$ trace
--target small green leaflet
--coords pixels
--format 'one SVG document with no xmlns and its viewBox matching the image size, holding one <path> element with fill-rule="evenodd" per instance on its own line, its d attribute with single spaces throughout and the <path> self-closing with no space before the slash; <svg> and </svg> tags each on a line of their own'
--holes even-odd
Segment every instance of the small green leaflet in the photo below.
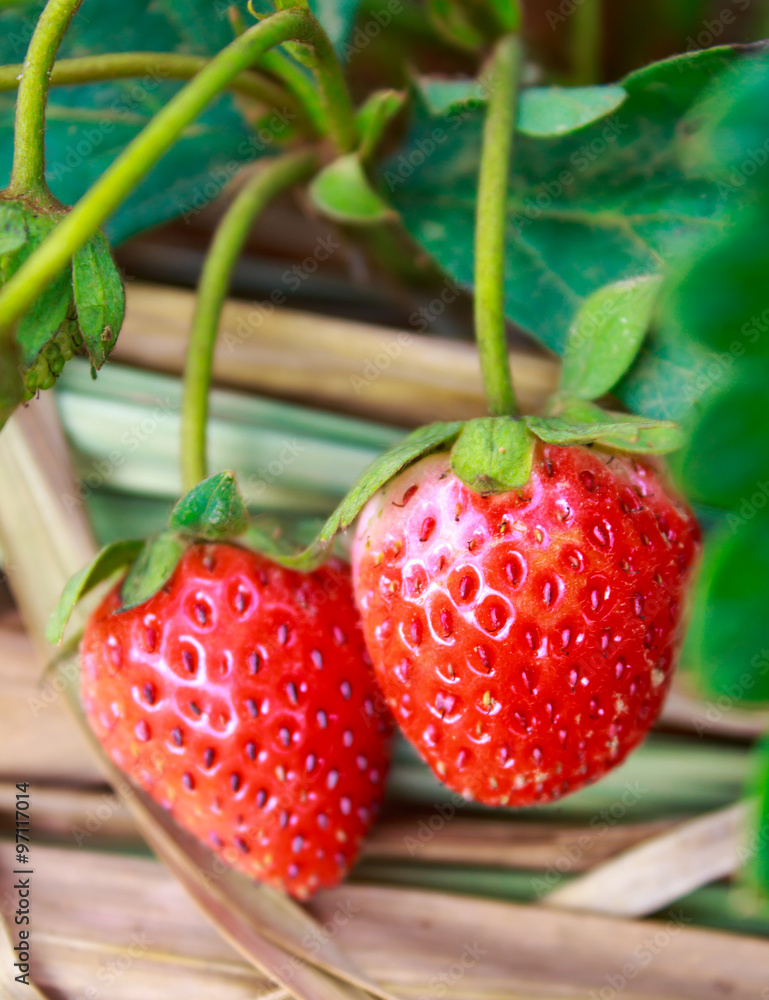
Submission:
<svg viewBox="0 0 769 1000">
<path fill-rule="evenodd" d="M 525 417 L 525 422 L 530 431 L 545 442 L 560 445 L 585 444 L 595 443 L 618 450 L 646 454 L 671 452 L 681 447 L 684 440 L 683 432 L 677 424 L 669 421 L 660 421 L 631 414 L 608 412 L 590 403 L 575 400 L 564 405 L 557 417 Z"/>
<path fill-rule="evenodd" d="M 532 136 L 559 136 L 576 130 L 616 110 L 625 100 L 627 93 L 621 85 L 613 85 L 565 88 L 557 87 L 525 87 L 519 94 L 518 115 L 516 126 L 519 132 Z M 450 79 L 434 77 L 419 77 L 416 82 L 418 90 L 430 113 L 435 116 L 459 114 L 465 109 L 469 110 L 486 103 L 488 94 L 483 79 L 469 78 Z"/>
<path fill-rule="evenodd" d="M 377 91 L 371 95 L 356 113 L 356 123 L 360 141 L 358 156 L 362 162 L 366 162 L 375 152 L 388 125 L 405 103 L 406 92 L 389 89 Z"/>
<path fill-rule="evenodd" d="M 75 606 L 86 593 L 120 569 L 133 562 L 145 546 L 143 540 L 130 540 L 111 543 L 100 551 L 94 558 L 91 563 L 72 577 L 67 584 L 56 608 L 52 613 L 46 629 L 46 639 L 54 645 L 60 642 L 67 624 Z"/>
<path fill-rule="evenodd" d="M 30 367 L 48 342 L 53 338 L 66 319 L 72 303 L 72 289 L 69 269 L 64 269 L 39 296 L 19 321 L 16 330 L 16 339 L 20 347 L 22 364 L 26 367 Z M 38 245 L 31 239 L 17 255 L 31 253 Z"/>
<path fill-rule="evenodd" d="M 75 253 L 72 268 L 72 283 L 79 326 L 89 355 L 95 368 L 100 368 L 114 345 L 122 325 L 125 309 L 125 295 L 122 281 L 112 256 L 108 242 L 101 233 L 97 233 Z"/>
<path fill-rule="evenodd" d="M 163 532 L 143 545 L 124 582 L 121 591 L 122 611 L 142 604 L 159 591 L 172 575 L 185 549 L 185 544 L 173 532 Z"/>
<path fill-rule="evenodd" d="M 372 187 L 363 169 L 359 156 L 353 153 L 339 158 L 321 170 L 310 185 L 309 193 L 313 203 L 324 215 L 343 223 L 364 225 L 378 223 L 393 215 L 393 211 Z"/>
<path fill-rule="evenodd" d="M 433 423 L 417 429 L 380 456 L 364 471 L 345 498 L 326 522 L 315 540 L 308 548 L 294 556 L 283 557 L 269 553 L 278 562 L 289 567 L 307 571 L 320 564 L 327 554 L 330 544 L 337 532 L 349 526 L 372 496 L 401 470 L 418 459 L 442 446 L 446 446 L 456 438 L 463 426 L 462 422 Z"/>
<path fill-rule="evenodd" d="M 612 283 L 590 294 L 581 305 L 569 330 L 561 374 L 561 388 L 565 393 L 587 400 L 598 398 L 609 392 L 629 369 L 638 354 L 650 323 L 661 282 L 659 275 L 645 275 Z"/>
<path fill-rule="evenodd" d="M 451 467 L 454 473 L 474 491 L 483 494 L 509 491 L 525 484 L 530 477 L 534 444 L 534 438 L 523 421 L 510 417 L 476 419 L 466 423 L 453 447 L 451 455 Z"/>
<path fill-rule="evenodd" d="M 169 524 L 170 529 L 192 537 L 216 540 L 241 534 L 248 528 L 249 514 L 236 482 L 234 473 L 227 471 L 212 475 L 201 482 L 177 502 L 170 515 Z"/>
<path fill-rule="evenodd" d="M 0 256 L 10 253 L 20 248 L 26 241 L 28 237 L 28 231 L 25 216 L 25 206 L 0 199 Z"/>
<path fill-rule="evenodd" d="M 575 131 L 607 115 L 621 106 L 628 95 L 622 85 L 613 85 L 564 88 L 558 87 L 529 87 L 521 92 L 517 126 L 518 131 L 531 136 L 558 136 Z"/>
</svg>

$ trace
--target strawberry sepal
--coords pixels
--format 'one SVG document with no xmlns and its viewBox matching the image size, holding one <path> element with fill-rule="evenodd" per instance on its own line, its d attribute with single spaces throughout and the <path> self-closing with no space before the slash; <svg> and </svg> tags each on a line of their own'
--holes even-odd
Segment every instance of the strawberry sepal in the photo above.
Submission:
<svg viewBox="0 0 769 1000">
<path fill-rule="evenodd" d="M 46 631 L 46 639 L 53 644 L 58 644 L 61 640 L 68 622 L 77 603 L 91 590 L 99 584 L 132 563 L 140 554 L 145 544 L 142 539 L 113 542 L 101 549 L 91 562 L 68 581 L 57 606 L 51 614 Z"/>
<path fill-rule="evenodd" d="M 249 522 L 248 510 L 237 485 L 234 473 L 226 471 L 208 477 L 183 496 L 174 507 L 169 518 L 169 527 L 172 531 L 193 538 L 216 541 L 242 534 L 247 530 Z"/>
<path fill-rule="evenodd" d="M 607 411 L 592 403 L 576 399 L 561 399 L 553 415 L 548 417 L 529 416 L 524 419 L 529 430 L 545 443 L 560 445 L 596 444 L 619 451 L 646 454 L 664 454 L 677 450 L 684 443 L 684 433 L 681 427 L 672 421 L 658 420 L 632 414 Z"/>
<path fill-rule="evenodd" d="M 482 494 L 506 492 L 524 485 L 530 477 L 535 439 L 523 420 L 507 416 L 474 419 L 466 423 L 454 445 L 451 454 L 451 469 L 458 477 L 475 492 Z"/>
</svg>

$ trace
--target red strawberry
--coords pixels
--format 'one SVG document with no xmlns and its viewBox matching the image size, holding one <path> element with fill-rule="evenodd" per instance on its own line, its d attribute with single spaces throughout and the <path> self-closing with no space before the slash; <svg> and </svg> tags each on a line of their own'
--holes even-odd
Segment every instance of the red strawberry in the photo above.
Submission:
<svg viewBox="0 0 769 1000">
<path fill-rule="evenodd" d="M 281 568 L 264 557 L 230 544 L 195 544 L 186 551 L 167 585 L 143 605 L 115 614 L 121 600 L 115 587 L 88 623 L 82 646 L 82 694 L 90 723 L 113 761 L 175 815 L 176 819 L 234 867 L 303 899 L 319 888 L 336 885 L 353 862 L 382 797 L 388 761 L 388 723 L 376 711 L 377 692 L 353 601 L 348 568 L 335 559 L 309 576 Z"/>
<path fill-rule="evenodd" d="M 434 771 L 450 788 L 485 803 L 521 805 L 552 800 L 593 781 L 620 762 L 646 734 L 660 710 L 674 668 L 686 586 L 700 544 L 694 516 L 668 488 L 656 466 L 592 448 L 551 446 L 537 441 L 530 480 L 519 491 L 485 496 L 473 492 L 451 472 L 448 453 L 434 454 L 407 468 L 370 501 L 360 518 L 353 556 L 353 580 L 375 671 L 396 720 Z"/>
</svg>

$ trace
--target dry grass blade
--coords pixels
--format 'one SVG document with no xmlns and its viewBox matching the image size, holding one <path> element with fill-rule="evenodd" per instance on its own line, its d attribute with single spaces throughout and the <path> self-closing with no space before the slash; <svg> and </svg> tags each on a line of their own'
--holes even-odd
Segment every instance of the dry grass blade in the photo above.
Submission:
<svg viewBox="0 0 769 1000">
<path fill-rule="evenodd" d="M 229 300 L 224 309 L 214 371 L 219 384 L 250 388 L 287 399 L 294 399 L 407 426 L 486 415 L 486 408 L 477 354 L 472 345 L 390 328 L 276 308 L 269 312 L 242 301 Z M 134 283 L 128 287 L 126 318 L 113 359 L 178 375 L 182 370 L 194 302 L 193 292 Z M 519 351 L 514 353 L 512 368 L 516 382 L 516 391 L 524 411 L 538 411 L 556 387 L 557 364 L 549 358 Z"/>
<path fill-rule="evenodd" d="M 394 1000 L 388 993 L 366 978 L 334 943 L 319 937 L 317 923 L 309 914 L 285 895 L 266 886 L 250 882 L 230 870 L 199 842 L 176 825 L 170 815 L 140 790 L 130 785 L 106 755 L 93 735 L 83 714 L 76 689 L 65 680 L 65 691 L 71 711 L 89 740 L 93 754 L 113 787 L 121 789 L 121 796 L 143 837 L 158 857 L 175 875 L 228 941 L 258 968 L 303 1000 L 314 998 L 361 1000 L 364 990 L 385 1000 Z M 321 943 L 310 952 L 303 939 Z M 289 983 L 280 970 L 292 968 L 292 978 Z M 338 979 L 349 985 L 344 989 Z"/>
<path fill-rule="evenodd" d="M 537 822 L 524 819 L 502 820 L 456 817 L 436 831 L 430 827 L 436 813 L 424 809 L 397 816 L 385 816 L 377 823 L 363 845 L 362 857 L 371 860 L 399 860 L 529 870 L 545 870 L 562 862 L 564 856 L 576 859 L 570 865 L 570 872 L 583 871 L 670 827 L 674 821 L 668 820 L 620 824 L 606 828 L 598 838 L 588 825 Z M 35 823 L 38 836 L 61 843 L 71 843 L 75 832 L 87 837 L 92 846 L 139 848 L 142 838 L 123 800 L 102 789 L 65 788 L 35 783 Z M 14 782 L 0 780 L 0 823 L 8 817 L 9 829 L 15 804 Z M 420 831 L 427 831 L 430 835 L 419 837 Z"/>
<path fill-rule="evenodd" d="M 687 681 L 679 672 L 664 705 L 660 720 L 663 724 L 694 732 L 699 736 L 703 735 L 751 740 L 758 738 L 769 729 L 769 714 L 766 710 L 744 709 L 731 706 L 722 707 L 720 703 L 705 701 L 688 690 Z"/>
<path fill-rule="evenodd" d="M 733 873 L 742 862 L 741 851 L 749 810 L 749 803 L 740 803 L 677 825 L 671 830 L 650 839 L 550 893 L 546 898 L 547 905 L 619 916 L 641 916 L 656 912 L 704 885 Z"/>
<path fill-rule="evenodd" d="M 54 395 L 47 393 L 26 408 L 17 411 L 0 434 L 0 481 L 4 485 L 0 495 L 0 543 L 4 556 L 4 569 L 11 580 L 15 596 L 30 635 L 44 653 L 44 663 L 52 652 L 43 637 L 48 616 L 68 578 L 91 558 L 94 550 L 93 538 L 67 459 L 67 446 L 59 424 Z"/>
<path fill-rule="evenodd" d="M 673 911 L 666 921 L 632 921 L 456 896 L 445 893 L 347 884 L 317 897 L 311 905 L 316 916 L 367 974 L 405 998 L 446 996 L 450 1000 L 588 1000 L 611 994 L 633 1000 L 760 1000 L 769 964 L 769 941 L 691 928 L 684 912 Z M 194 908 L 185 905 L 184 890 L 155 860 L 40 845 L 36 848 L 37 932 L 42 965 L 56 976 L 43 982 L 57 995 L 70 995 L 77 950 L 124 946 L 134 931 L 146 936 L 152 947 L 144 957 L 153 961 L 117 991 L 110 990 L 110 1000 L 165 1000 L 156 982 L 162 976 L 167 996 L 189 996 L 191 1000 L 250 1000 L 263 994 L 256 979 L 243 979 L 249 969 Z M 81 974 L 78 987 L 71 995 L 79 997 L 89 980 Z M 92 958 L 90 976 L 98 965 Z M 334 920 L 342 912 L 348 919 Z"/>
<path fill-rule="evenodd" d="M 80 504 L 67 508 L 64 497 L 77 495 L 67 460 L 53 401 L 50 396 L 12 417 L 0 441 L 0 480 L 14 483 L 14 489 L 0 491 L 0 525 L 8 559 L 6 569 L 21 610 L 33 636 L 45 650 L 43 635 L 48 613 L 68 577 L 89 559 L 96 547 Z M 208 887 L 197 865 L 199 852 L 207 853 L 193 841 L 186 845 L 168 816 L 139 796 L 131 796 L 127 802 L 139 827 L 160 856 L 184 882 L 195 899 L 204 906 L 207 915 L 254 964 L 280 982 L 279 968 L 299 953 L 304 963 L 287 986 L 300 1000 L 341 1000 L 361 996 L 357 983 L 362 978 L 331 942 L 320 957 L 302 945 L 302 938 L 317 927 L 306 913 L 288 900 L 278 901 L 264 886 L 254 886 L 248 900 L 242 891 L 237 900 L 227 901 L 227 879 L 221 879 L 217 892 Z M 126 782 L 105 756 L 82 716 L 77 695 L 68 680 L 73 674 L 61 665 L 60 677 L 82 732 L 114 787 Z M 285 952 L 275 937 L 286 938 L 291 950 Z M 387 998 L 372 982 L 368 990 Z M 333 968 L 336 980 L 320 968 Z M 71 540 L 66 544 L 61 542 L 62 534 Z"/>
<path fill-rule="evenodd" d="M 570 872 L 583 871 L 670 827 L 672 820 L 617 824 L 602 831 L 599 837 L 589 825 L 538 822 L 520 818 L 495 819 L 455 817 L 444 823 L 439 815 L 437 829 L 430 825 L 436 818 L 436 812 L 413 812 L 403 819 L 386 817 L 377 823 L 364 844 L 363 857 L 367 859 L 407 861 L 492 867 L 506 869 L 545 870 L 560 864 L 568 857 Z"/>
</svg>

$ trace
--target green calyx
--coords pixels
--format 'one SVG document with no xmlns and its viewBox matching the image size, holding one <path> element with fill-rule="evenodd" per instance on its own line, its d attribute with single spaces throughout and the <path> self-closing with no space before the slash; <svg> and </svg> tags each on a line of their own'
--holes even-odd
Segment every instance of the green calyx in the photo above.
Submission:
<svg viewBox="0 0 769 1000">
<path fill-rule="evenodd" d="M 451 469 L 470 488 L 481 494 L 507 492 L 525 484 L 530 476 L 535 439 L 523 420 L 511 417 L 490 417 L 469 421 L 463 427 L 451 451 Z"/>
<path fill-rule="evenodd" d="M 68 360 L 81 348 L 86 351 L 95 370 L 101 368 L 115 342 L 123 320 L 125 305 L 123 284 L 106 239 L 98 232 L 76 254 L 69 267 L 62 270 L 15 324 L 12 338 L 15 343 L 16 363 L 12 366 L 13 378 L 2 390 L 0 406 L 7 417 L 18 400 L 31 398 L 39 391 L 52 387 Z M 66 212 L 61 208 L 44 209 L 32 202 L 0 196 L 0 287 L 7 283 L 54 229 Z"/>
<path fill-rule="evenodd" d="M 188 537 L 213 541 L 241 534 L 247 529 L 249 518 L 247 508 L 238 488 L 234 474 L 228 471 L 209 476 L 180 499 L 171 512 L 168 526 L 171 530 Z"/>
<path fill-rule="evenodd" d="M 167 584 L 187 547 L 197 541 L 221 541 L 244 534 L 248 528 L 248 512 L 232 472 L 222 472 L 210 476 L 187 493 L 171 511 L 168 529 L 149 539 L 118 541 L 103 548 L 86 567 L 70 579 L 48 623 L 46 638 L 53 644 L 59 643 L 76 605 L 92 589 L 118 572 L 128 570 L 121 589 L 121 611 L 143 604 Z"/>
</svg>

